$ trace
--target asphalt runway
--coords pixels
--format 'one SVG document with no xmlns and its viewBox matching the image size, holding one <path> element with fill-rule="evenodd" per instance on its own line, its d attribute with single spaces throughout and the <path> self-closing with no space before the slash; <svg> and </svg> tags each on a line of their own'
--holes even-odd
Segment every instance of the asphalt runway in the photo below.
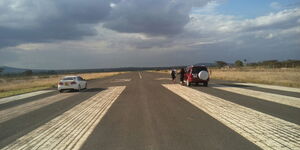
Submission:
<svg viewBox="0 0 300 150">
<path fill-rule="evenodd" d="M 201 85 L 188 87 L 180 85 L 178 79 L 176 84 L 171 82 L 169 75 L 149 72 L 131 72 L 110 77 L 88 81 L 88 89 L 78 92 L 69 92 L 61 93 L 52 90 L 24 95 L 14 98 L 0 99 L 0 149 L 14 150 L 21 149 L 60 149 L 64 150 L 69 149 L 94 150 L 98 149 L 105 150 L 177 150 L 224 149 L 228 150 L 273 149 L 300 149 L 300 89 L 289 88 L 251 84 L 243 84 L 219 80 L 211 80 L 207 88 Z"/>
</svg>

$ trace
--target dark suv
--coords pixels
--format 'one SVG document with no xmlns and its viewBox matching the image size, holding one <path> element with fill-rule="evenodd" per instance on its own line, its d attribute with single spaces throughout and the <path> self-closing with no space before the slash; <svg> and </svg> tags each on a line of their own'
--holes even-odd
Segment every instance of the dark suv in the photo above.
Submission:
<svg viewBox="0 0 300 150">
<path fill-rule="evenodd" d="M 204 86 L 208 86 L 209 76 L 208 70 L 206 66 L 202 65 L 200 66 L 188 66 L 185 71 L 184 80 L 187 86 L 189 86 L 192 84 L 190 83 L 195 83 L 197 86 L 199 83 L 203 83 Z"/>
</svg>

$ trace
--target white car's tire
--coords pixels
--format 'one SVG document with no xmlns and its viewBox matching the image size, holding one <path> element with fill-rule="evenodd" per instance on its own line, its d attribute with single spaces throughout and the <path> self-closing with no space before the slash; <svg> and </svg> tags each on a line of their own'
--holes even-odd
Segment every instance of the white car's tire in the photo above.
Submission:
<svg viewBox="0 0 300 150">
<path fill-rule="evenodd" d="M 207 80 L 209 76 L 208 72 L 206 71 L 200 71 L 198 75 L 199 79 L 203 80 Z"/>
</svg>

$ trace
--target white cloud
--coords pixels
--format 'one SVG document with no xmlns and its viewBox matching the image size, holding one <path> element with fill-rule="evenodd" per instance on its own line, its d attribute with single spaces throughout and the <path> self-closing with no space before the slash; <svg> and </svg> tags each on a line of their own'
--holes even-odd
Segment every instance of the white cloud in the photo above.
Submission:
<svg viewBox="0 0 300 150">
<path fill-rule="evenodd" d="M 284 7 L 278 2 L 272 2 L 270 5 L 271 8 L 277 10 L 281 9 Z"/>
<path fill-rule="evenodd" d="M 265 37 L 267 39 L 271 39 L 275 36 L 271 33 L 270 33 Z"/>
<path fill-rule="evenodd" d="M 191 11 L 192 14 L 211 14 L 216 13 L 216 11 L 217 7 L 221 4 L 220 3 L 219 1 L 212 1 L 208 2 L 204 7 L 194 7 Z"/>
<path fill-rule="evenodd" d="M 291 9 L 285 10 L 275 13 L 271 13 L 265 16 L 261 16 L 253 19 L 243 19 L 232 16 L 218 15 L 220 14 L 203 15 L 193 14 L 189 17 L 191 17 L 191 21 L 186 27 L 186 29 L 200 32 L 204 32 L 211 31 L 220 33 L 229 32 L 243 32 L 251 30 L 255 31 L 262 30 L 289 29 L 287 28 L 295 27 L 299 26 L 300 12 L 300 8 L 295 9 Z"/>
<path fill-rule="evenodd" d="M 116 4 L 114 3 L 110 3 L 110 7 L 114 8 L 115 6 L 116 8 Z"/>
<path fill-rule="evenodd" d="M 35 43 L 26 43 L 16 46 L 0 49 L 0 64 L 13 65 L 23 67 L 33 66 L 37 68 L 45 68 L 52 64 L 52 68 L 92 68 L 109 67 L 132 66 L 147 66 L 178 65 L 202 62 L 211 62 L 218 60 L 232 61 L 238 59 L 242 59 L 246 58 L 250 61 L 262 59 L 286 59 L 300 58 L 299 50 L 300 36 L 300 8 L 288 9 L 272 13 L 252 19 L 245 19 L 234 16 L 224 15 L 213 12 L 218 4 L 215 2 L 210 2 L 204 9 L 206 13 L 191 13 L 189 17 L 189 22 L 184 26 L 183 31 L 171 36 L 151 35 L 136 32 L 130 33 L 126 32 L 122 33 L 103 27 L 103 23 L 95 24 L 93 28 L 97 34 L 94 36 L 83 36 L 81 40 L 63 40 L 50 43 L 45 42 Z M 14 19 L 7 16 L 0 13 L 0 19 Z M 71 54 L 63 58 L 60 54 L 62 53 Z M 77 59 L 82 59 L 85 63 L 77 63 Z M 118 4 L 115 6 L 109 5 L 114 9 Z M 20 66 L 24 64 L 29 66 Z M 9 21 L 4 22 L 9 24 Z"/>
<path fill-rule="evenodd" d="M 297 21 L 300 17 L 300 8 L 296 8 L 294 9 L 289 9 L 285 10 L 275 13 L 270 13 L 269 15 L 265 16 L 258 17 L 254 19 L 249 19 L 245 21 L 244 22 L 242 25 L 244 28 L 250 28 L 265 27 L 276 28 L 280 27 L 284 28 L 297 25 Z"/>
<path fill-rule="evenodd" d="M 15 47 L 19 49 L 21 50 L 30 51 L 31 51 L 43 49 L 45 47 L 44 44 L 40 43 L 28 43 L 26 44 L 22 44 Z"/>
</svg>

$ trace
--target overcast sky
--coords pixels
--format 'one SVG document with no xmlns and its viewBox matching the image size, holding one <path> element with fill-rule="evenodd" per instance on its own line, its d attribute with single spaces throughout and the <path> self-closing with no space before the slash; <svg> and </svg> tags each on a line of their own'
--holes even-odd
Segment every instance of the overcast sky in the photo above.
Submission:
<svg viewBox="0 0 300 150">
<path fill-rule="evenodd" d="M 187 65 L 202 62 L 213 62 L 220 60 L 231 62 L 240 59 L 246 59 L 250 62 L 273 59 L 283 60 L 292 59 L 300 59 L 300 0 L 220 0 L 216 1 L 210 0 L 0 0 L 0 66 L 7 66 L 36 69 L 80 69 L 95 68 L 156 66 Z"/>
</svg>

